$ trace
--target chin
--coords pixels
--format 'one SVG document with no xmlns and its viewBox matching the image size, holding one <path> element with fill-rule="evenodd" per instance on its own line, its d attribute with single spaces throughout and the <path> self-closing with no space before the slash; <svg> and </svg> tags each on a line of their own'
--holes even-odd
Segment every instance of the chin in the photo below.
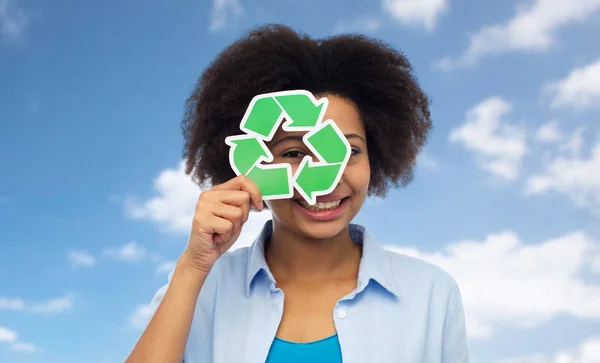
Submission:
<svg viewBox="0 0 600 363">
<path fill-rule="evenodd" d="M 295 224 L 295 228 L 297 228 L 299 233 L 311 239 L 319 240 L 323 240 L 330 239 L 338 235 L 347 228 L 349 222 L 344 219 L 344 220 L 331 221 L 327 222 L 315 223 L 307 223 L 303 221 L 299 221 Z"/>
</svg>

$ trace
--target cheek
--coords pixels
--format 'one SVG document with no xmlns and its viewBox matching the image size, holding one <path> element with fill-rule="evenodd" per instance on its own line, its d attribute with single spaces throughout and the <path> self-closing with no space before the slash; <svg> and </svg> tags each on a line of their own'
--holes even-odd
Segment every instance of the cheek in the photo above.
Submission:
<svg viewBox="0 0 600 363">
<path fill-rule="evenodd" d="M 359 180 L 358 180 L 360 191 L 361 189 L 362 194 L 367 194 L 369 188 L 370 180 L 370 174 L 367 170 L 367 172 L 361 174 Z"/>
<path fill-rule="evenodd" d="M 280 200 L 268 200 L 264 201 L 267 206 L 271 212 L 275 214 L 282 211 L 287 208 L 288 208 L 291 201 L 290 199 L 282 199 Z"/>
<path fill-rule="evenodd" d="M 347 184 L 351 187 L 354 193 L 359 194 L 366 194 L 368 190 L 369 186 L 370 178 L 370 169 L 368 161 L 366 162 L 357 163 L 352 165 L 348 165 L 344 173 L 344 179 Z"/>
</svg>

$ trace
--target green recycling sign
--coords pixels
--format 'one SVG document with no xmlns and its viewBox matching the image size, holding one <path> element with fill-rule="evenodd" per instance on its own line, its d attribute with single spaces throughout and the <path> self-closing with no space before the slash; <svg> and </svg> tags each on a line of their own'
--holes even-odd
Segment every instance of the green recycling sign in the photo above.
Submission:
<svg viewBox="0 0 600 363">
<path fill-rule="evenodd" d="M 328 102 L 327 98 L 316 99 L 310 92 L 303 90 L 291 90 L 257 95 L 251 101 L 240 123 L 240 130 L 245 134 L 226 137 L 225 142 L 230 147 L 229 162 L 236 175 L 246 175 L 257 184 L 265 200 L 292 198 L 294 187 L 310 205 L 314 205 L 318 196 L 329 194 L 334 190 L 340 180 L 351 154 L 351 148 L 346 138 L 332 119 L 323 121 Z M 264 142 L 270 141 L 284 119 L 287 120 L 280 126 L 286 132 L 305 131 L 303 142 L 318 161 L 314 161 L 311 156 L 306 155 L 293 175 L 290 163 L 270 164 L 274 158 Z"/>
</svg>

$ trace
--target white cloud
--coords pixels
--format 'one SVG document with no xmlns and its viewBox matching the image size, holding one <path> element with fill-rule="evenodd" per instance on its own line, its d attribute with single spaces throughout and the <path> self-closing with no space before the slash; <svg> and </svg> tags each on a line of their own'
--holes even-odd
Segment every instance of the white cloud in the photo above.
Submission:
<svg viewBox="0 0 600 363">
<path fill-rule="evenodd" d="M 582 342 L 576 349 L 568 350 L 564 350 L 551 355 L 540 353 L 522 357 L 496 361 L 493 363 L 595 363 L 600 362 L 600 337 L 594 337 Z"/>
<path fill-rule="evenodd" d="M 17 333 L 5 327 L 0 326 L 0 342 L 9 343 L 13 343 L 17 341 L 17 337 L 18 337 Z"/>
<path fill-rule="evenodd" d="M 378 31 L 382 28 L 383 24 L 382 19 L 378 17 L 372 16 L 366 16 L 364 17 L 358 18 L 351 20 L 346 20 L 337 22 L 333 29 L 333 33 L 337 34 L 344 33 L 353 33 L 357 32 L 364 33 L 374 33 Z"/>
<path fill-rule="evenodd" d="M 64 296 L 47 300 L 42 302 L 34 303 L 28 303 L 20 298 L 14 298 L 0 297 L 0 310 L 19 311 L 26 311 L 39 314 L 50 315 L 65 311 L 71 309 L 73 305 L 73 299 L 71 294 L 65 294 Z"/>
<path fill-rule="evenodd" d="M 583 127 L 578 127 L 566 141 L 559 146 L 559 150 L 563 151 L 567 151 L 572 157 L 580 157 L 582 151 L 583 145 L 583 133 L 586 129 Z"/>
<path fill-rule="evenodd" d="M 578 206 L 591 208 L 594 211 L 600 211 L 600 141 L 594 146 L 589 157 L 581 156 L 582 139 L 581 135 L 582 129 L 578 129 L 570 140 L 561 146 L 562 149 L 567 149 L 571 151 L 571 155 L 567 156 L 558 156 L 546 164 L 543 172 L 529 177 L 526 184 L 525 191 L 525 195 L 536 195 L 554 192 L 565 194 Z"/>
<path fill-rule="evenodd" d="M 167 273 L 175 269 L 176 265 L 176 261 L 165 261 L 161 263 L 160 263 L 157 268 L 157 273 Z"/>
<path fill-rule="evenodd" d="M 226 28 L 229 23 L 235 23 L 244 13 L 242 5 L 240 0 L 213 0 L 213 7 L 211 15 L 211 20 L 210 31 L 214 33 L 223 29 Z"/>
<path fill-rule="evenodd" d="M 133 313 L 129 317 L 129 323 L 133 328 L 142 330 L 141 329 L 145 328 L 151 309 L 149 304 L 143 304 L 137 306 Z"/>
<path fill-rule="evenodd" d="M 7 343 L 11 345 L 12 349 L 16 351 L 27 352 L 33 352 L 37 351 L 37 347 L 33 344 L 19 341 L 18 338 L 18 334 L 14 331 L 5 327 L 0 326 L 0 343 Z"/>
<path fill-rule="evenodd" d="M 424 152 L 423 152 L 418 155 L 417 164 L 427 169 L 434 170 L 435 170 L 439 168 L 439 164 L 436 159 L 435 159 L 430 155 Z"/>
<path fill-rule="evenodd" d="M 499 97 L 490 97 L 468 110 L 466 120 L 462 125 L 450 132 L 450 142 L 459 143 L 474 153 L 480 167 L 503 180 L 512 181 L 517 179 L 522 159 L 527 151 L 527 147 L 525 142 L 526 132 L 524 128 L 511 125 L 501 119 L 512 110 L 511 104 Z"/>
<path fill-rule="evenodd" d="M 383 0 L 383 7 L 385 11 L 390 13 L 395 19 L 404 24 L 412 26 L 421 26 L 430 32 L 434 30 L 441 15 L 447 11 L 449 7 L 449 3 L 448 0 Z"/>
<path fill-rule="evenodd" d="M 130 241 L 119 247 L 115 247 L 107 248 L 104 252 L 104 254 L 111 258 L 119 261 L 128 262 L 138 262 L 145 258 L 148 254 L 145 248 L 134 241 Z"/>
<path fill-rule="evenodd" d="M 558 126 L 558 122 L 554 120 L 541 126 L 537 131 L 535 137 L 536 141 L 543 143 L 554 143 L 561 140 L 565 137 Z"/>
<path fill-rule="evenodd" d="M 13 350 L 23 352 L 36 352 L 38 349 L 35 345 L 31 343 L 20 342 L 12 344 L 12 348 Z"/>
<path fill-rule="evenodd" d="M 188 234 L 190 231 L 195 209 L 199 196 L 202 191 L 185 173 L 185 162 L 181 161 L 177 170 L 167 169 L 160 172 L 154 182 L 155 189 L 159 194 L 141 203 L 133 202 L 131 198 L 127 199 L 126 203 L 127 213 L 137 219 L 145 219 L 156 223 L 166 231 Z M 271 213 L 266 210 L 262 212 L 251 212 L 248 220 L 244 225 L 240 237 L 231 249 L 238 248 L 246 243 L 249 238 L 260 230 L 265 221 L 271 218 Z"/>
<path fill-rule="evenodd" d="M 67 250 L 67 257 L 69 261 L 74 268 L 81 267 L 90 267 L 94 266 L 96 262 L 94 257 L 90 254 L 86 252 L 82 251 L 72 250 Z"/>
<path fill-rule="evenodd" d="M 142 203 L 137 202 L 132 198 L 127 198 L 125 202 L 127 212 L 129 216 L 141 220 L 146 219 L 155 222 L 166 231 L 181 232 L 189 232 L 193 215 L 201 190 L 185 173 L 185 162 L 181 161 L 177 170 L 169 169 L 162 170 L 154 182 L 154 188 L 158 195 Z"/>
<path fill-rule="evenodd" d="M 40 303 L 33 304 L 27 309 L 32 312 L 41 314 L 46 315 L 51 315 L 65 311 L 71 309 L 73 306 L 73 299 L 70 294 L 66 294 L 65 296 L 48 300 L 44 302 Z"/>
<path fill-rule="evenodd" d="M 595 107 L 599 107 L 600 103 L 600 58 L 592 63 L 579 68 L 574 68 L 566 78 L 546 84 L 544 88 L 547 92 L 553 93 L 554 97 L 551 103 L 551 107 L 555 109 L 564 107 L 577 109 L 581 109 Z"/>
<path fill-rule="evenodd" d="M 365 201 L 365 204 L 374 206 L 383 204 L 385 200 L 385 198 L 374 196 L 368 196 Z"/>
<path fill-rule="evenodd" d="M 469 336 L 473 339 L 482 339 L 490 337 L 498 324 L 527 328 L 542 324 L 559 314 L 567 314 L 575 317 L 600 320 L 600 285 L 586 281 L 583 277 L 587 272 L 593 272 L 594 261 L 600 254 L 600 243 L 581 231 L 576 231 L 537 244 L 523 243 L 517 235 L 509 230 L 487 235 L 482 241 L 466 240 L 449 244 L 441 252 L 427 253 L 411 247 L 386 247 L 391 250 L 426 260 L 447 270 L 458 282 L 463 296 Z"/>
<path fill-rule="evenodd" d="M 18 298 L 12 298 L 0 297 L 0 310 L 21 311 L 25 309 L 25 303 L 22 299 Z"/>
<path fill-rule="evenodd" d="M 462 55 L 455 59 L 447 57 L 442 59 L 438 64 L 441 68 L 448 69 L 461 66 L 468 66 L 477 63 L 483 56 L 491 54 L 514 51 L 529 52 L 540 52 L 549 50 L 556 42 L 556 33 L 559 29 L 575 23 L 583 22 L 600 9 L 600 0 L 532 0 L 526 5 L 519 1 L 516 7 L 516 13 L 509 19 L 502 23 L 485 26 L 475 33 L 470 35 L 468 48 Z"/>
<path fill-rule="evenodd" d="M 28 22 L 24 12 L 13 0 L 0 0 L 0 34 L 8 39 L 16 39 L 20 37 L 28 24 Z"/>
</svg>

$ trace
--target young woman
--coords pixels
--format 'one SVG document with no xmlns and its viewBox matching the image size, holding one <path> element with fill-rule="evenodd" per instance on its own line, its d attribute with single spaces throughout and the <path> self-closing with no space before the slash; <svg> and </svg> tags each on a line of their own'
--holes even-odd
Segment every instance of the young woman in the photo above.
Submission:
<svg viewBox="0 0 600 363">
<path fill-rule="evenodd" d="M 187 102 L 187 111 L 182 123 L 188 172 L 198 184 L 211 183 L 212 189 L 200 193 L 188 243 L 168 281 L 152 300 L 152 318 L 125 362 L 131 363 L 316 362 L 390 362 L 469 363 L 464 315 L 458 286 L 452 277 L 434 265 L 383 249 L 365 227 L 351 223 L 368 195 L 384 196 L 389 186 L 403 186 L 410 182 L 415 161 L 431 127 L 428 99 L 415 80 L 408 60 L 395 49 L 365 36 L 347 35 L 315 40 L 279 24 L 257 28 L 222 52 L 206 70 Z M 352 154 L 340 181 L 332 193 L 318 198 L 316 206 L 305 204 L 296 190 L 292 199 L 262 201 L 259 188 L 245 176 L 236 177 L 228 162 L 229 147 L 223 142 L 227 136 L 240 134 L 239 124 L 252 98 L 259 93 L 304 89 L 330 101 L 324 118 L 334 120 L 351 145 Z M 294 172 L 305 155 L 312 155 L 301 139 L 303 132 L 284 132 L 281 128 L 267 145 L 274 157 L 273 163 L 290 163 Z M 251 247 L 225 253 L 237 238 L 252 209 L 269 208 L 273 216 Z"/>
</svg>

